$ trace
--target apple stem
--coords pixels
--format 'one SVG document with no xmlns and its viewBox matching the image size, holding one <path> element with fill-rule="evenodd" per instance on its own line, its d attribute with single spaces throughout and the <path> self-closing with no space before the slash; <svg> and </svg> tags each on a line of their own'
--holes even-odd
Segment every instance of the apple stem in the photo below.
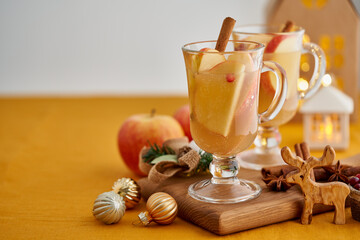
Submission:
<svg viewBox="0 0 360 240">
<path fill-rule="evenodd" d="M 155 108 L 151 110 L 150 117 L 154 117 L 155 113 L 156 113 L 156 109 Z"/>
</svg>

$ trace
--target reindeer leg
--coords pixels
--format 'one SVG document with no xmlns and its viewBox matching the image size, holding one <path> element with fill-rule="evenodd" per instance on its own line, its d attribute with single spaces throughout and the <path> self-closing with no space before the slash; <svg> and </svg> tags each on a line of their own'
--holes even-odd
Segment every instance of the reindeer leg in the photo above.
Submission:
<svg viewBox="0 0 360 240">
<path fill-rule="evenodd" d="M 312 220 L 312 217 L 313 203 L 312 199 L 305 196 L 305 200 L 302 214 L 301 219 L 301 223 L 305 225 L 306 224 L 310 224 Z"/>
<path fill-rule="evenodd" d="M 345 224 L 345 200 L 343 201 L 338 201 L 334 202 L 335 209 L 334 218 L 333 222 L 336 224 Z"/>
</svg>

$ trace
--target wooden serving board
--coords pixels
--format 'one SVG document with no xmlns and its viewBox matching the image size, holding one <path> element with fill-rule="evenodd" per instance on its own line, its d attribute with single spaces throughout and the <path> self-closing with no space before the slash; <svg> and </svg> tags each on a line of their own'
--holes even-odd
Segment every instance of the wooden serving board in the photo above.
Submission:
<svg viewBox="0 0 360 240">
<path fill-rule="evenodd" d="M 238 177 L 254 181 L 260 185 L 263 189 L 261 194 L 258 198 L 245 202 L 234 204 L 214 204 L 201 202 L 190 197 L 187 192 L 189 185 L 199 180 L 210 177 L 210 175 L 187 178 L 174 177 L 165 181 L 160 184 L 155 184 L 151 182 L 146 178 L 139 179 L 138 184 L 141 186 L 143 198 L 147 199 L 152 194 L 156 192 L 165 192 L 174 197 L 178 204 L 178 216 L 218 235 L 224 235 L 245 230 L 280 222 L 300 217 L 302 211 L 303 201 L 303 196 L 301 190 L 298 186 L 294 186 L 286 192 L 277 192 L 269 191 L 261 179 L 261 175 L 260 171 L 241 169 Z M 360 165 L 360 155 L 357 155 L 341 161 L 343 164 L 356 165 Z M 333 210 L 333 206 L 315 205 L 314 210 L 314 214 L 320 213 Z"/>
</svg>

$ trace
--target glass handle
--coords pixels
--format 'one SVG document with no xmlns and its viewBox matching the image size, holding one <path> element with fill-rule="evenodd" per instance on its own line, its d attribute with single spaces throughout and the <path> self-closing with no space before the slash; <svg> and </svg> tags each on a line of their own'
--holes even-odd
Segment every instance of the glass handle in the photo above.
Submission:
<svg viewBox="0 0 360 240">
<path fill-rule="evenodd" d="M 312 76 L 309 82 L 309 88 L 305 91 L 300 92 L 299 95 L 301 99 L 305 99 L 309 98 L 315 94 L 321 85 L 321 80 L 325 73 L 326 67 L 325 55 L 323 51 L 317 44 L 311 43 L 304 43 L 302 53 L 310 53 L 314 58 L 315 62 L 314 71 Z"/>
<path fill-rule="evenodd" d="M 275 74 L 277 86 L 274 97 L 270 105 L 267 110 L 262 113 L 259 114 L 259 120 L 260 124 L 271 120 L 275 118 L 282 108 L 286 98 L 287 92 L 287 79 L 285 71 L 278 63 L 271 61 L 264 61 L 263 64 L 262 73 L 269 71 L 273 72 Z M 279 76 L 277 72 L 278 70 L 279 74 L 280 72 L 281 78 Z"/>
</svg>

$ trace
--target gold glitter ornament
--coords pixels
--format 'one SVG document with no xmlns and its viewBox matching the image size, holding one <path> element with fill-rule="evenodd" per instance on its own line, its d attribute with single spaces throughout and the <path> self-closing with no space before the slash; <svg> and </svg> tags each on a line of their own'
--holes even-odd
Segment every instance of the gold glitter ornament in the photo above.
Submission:
<svg viewBox="0 0 360 240">
<path fill-rule="evenodd" d="M 94 203 L 93 210 L 93 215 L 99 220 L 105 223 L 106 224 L 110 224 L 117 223 L 123 216 L 125 212 L 125 202 L 121 196 L 112 191 L 108 192 L 106 192 L 99 195 L 98 196 Z"/>
<path fill-rule="evenodd" d="M 128 209 L 130 209 L 137 205 L 141 199 L 141 190 L 139 185 L 133 179 L 129 178 L 122 178 L 117 180 L 114 184 L 112 188 L 114 192 L 118 194 L 124 198 L 126 207 Z"/>
<path fill-rule="evenodd" d="M 178 211 L 177 204 L 174 198 L 168 194 L 163 192 L 158 192 L 151 195 L 148 200 L 146 204 L 147 211 L 141 212 L 138 216 L 140 220 L 145 226 L 149 224 L 153 221 L 157 223 L 162 225 L 171 224 L 175 219 Z"/>
</svg>

